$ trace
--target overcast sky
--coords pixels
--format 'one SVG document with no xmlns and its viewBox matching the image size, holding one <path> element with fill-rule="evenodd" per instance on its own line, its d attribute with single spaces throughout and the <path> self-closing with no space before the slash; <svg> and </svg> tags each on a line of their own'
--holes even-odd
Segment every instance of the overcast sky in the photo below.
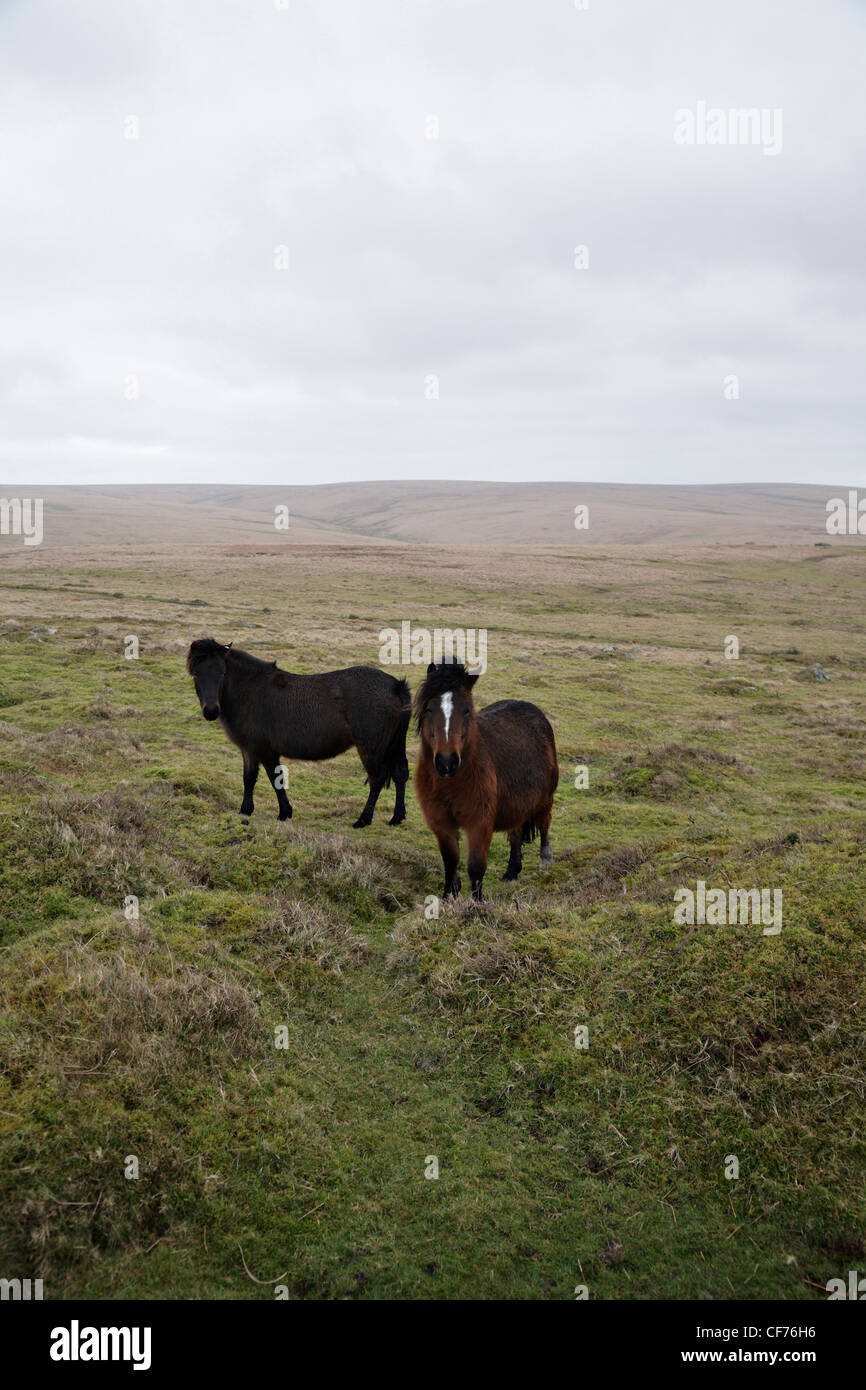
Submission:
<svg viewBox="0 0 866 1390">
<path fill-rule="evenodd" d="M 864 484 L 866 5 L 850 0 L 587 0 L 392 0 L 0 0 L 0 484 L 131 481 L 328 482 L 366 478 L 575 479 L 648 482 L 789 481 Z M 762 108 L 776 124 L 772 141 L 697 144 L 702 102 L 706 109 Z M 695 113 L 695 144 L 678 143 L 674 134 L 683 109 Z"/>
</svg>

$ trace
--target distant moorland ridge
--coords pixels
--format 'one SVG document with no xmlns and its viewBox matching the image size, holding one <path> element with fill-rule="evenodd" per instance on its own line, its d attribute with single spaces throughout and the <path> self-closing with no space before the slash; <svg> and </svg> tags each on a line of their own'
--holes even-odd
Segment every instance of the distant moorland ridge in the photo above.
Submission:
<svg viewBox="0 0 866 1390">
<path fill-rule="evenodd" d="M 44 546 L 264 543 L 492 545 L 743 544 L 797 545 L 859 538 L 826 535 L 827 503 L 833 497 L 848 498 L 847 486 L 788 484 L 641 485 L 569 482 L 512 483 L 436 481 L 374 481 L 319 485 L 117 485 L 6 487 L 0 482 L 0 497 L 41 497 L 44 505 Z M 588 508 L 588 528 L 575 528 L 575 508 Z M 289 510 L 288 530 L 274 526 L 278 508 Z M 0 536 L 0 548 L 22 544 L 15 536 Z"/>
</svg>

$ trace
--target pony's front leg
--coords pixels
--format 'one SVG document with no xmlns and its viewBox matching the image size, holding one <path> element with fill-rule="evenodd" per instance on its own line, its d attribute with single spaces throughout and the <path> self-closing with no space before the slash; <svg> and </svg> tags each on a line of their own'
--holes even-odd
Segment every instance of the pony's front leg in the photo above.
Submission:
<svg viewBox="0 0 866 1390">
<path fill-rule="evenodd" d="M 459 844 L 456 834 L 451 833 L 437 834 L 437 838 L 442 858 L 445 875 L 443 895 L 446 898 L 459 896 L 461 887 L 461 881 L 457 869 L 459 858 Z"/>
<path fill-rule="evenodd" d="M 254 804 L 253 793 L 260 767 L 259 760 L 251 754 L 244 751 L 243 756 L 244 769 L 243 776 L 244 795 L 239 814 L 250 816 L 254 810 Z"/>
<path fill-rule="evenodd" d="M 272 755 L 265 763 L 267 773 L 278 800 L 279 812 L 278 820 L 282 821 L 292 817 L 292 807 L 288 799 L 285 788 L 286 782 L 286 770 L 279 761 L 278 755 Z"/>
<path fill-rule="evenodd" d="M 492 827 L 481 827 L 468 832 L 467 863 L 473 898 L 478 902 L 482 901 L 482 884 L 487 864 L 487 860 L 492 834 Z"/>
</svg>

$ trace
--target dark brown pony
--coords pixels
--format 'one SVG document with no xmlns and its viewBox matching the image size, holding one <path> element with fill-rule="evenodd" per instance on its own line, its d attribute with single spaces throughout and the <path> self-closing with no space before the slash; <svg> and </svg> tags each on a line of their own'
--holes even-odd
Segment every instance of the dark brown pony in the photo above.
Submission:
<svg viewBox="0 0 866 1390">
<path fill-rule="evenodd" d="M 531 703 L 513 700 L 499 701 L 475 712 L 471 690 L 479 677 L 458 664 L 428 665 L 427 677 L 417 694 L 415 707 L 421 746 L 415 773 L 415 787 L 426 821 L 437 837 L 445 872 L 444 896 L 455 896 L 460 892 L 458 830 L 463 827 L 467 835 L 467 865 L 474 899 L 480 901 L 490 842 L 495 831 L 506 831 L 510 842 L 510 855 L 504 881 L 517 879 L 522 867 L 522 846 L 539 833 L 541 863 L 553 860 L 548 835 L 559 772 L 553 729 L 543 712 Z"/>
<path fill-rule="evenodd" d="M 280 757 L 305 760 L 330 759 L 355 745 L 370 783 L 368 799 L 354 827 L 369 825 L 380 791 L 393 780 L 397 791 L 392 826 L 405 820 L 405 788 L 409 772 L 405 746 L 411 707 L 409 684 L 375 668 L 360 666 L 323 674 L 299 675 L 278 669 L 277 665 L 208 638 L 193 642 L 187 655 L 187 670 L 192 677 L 205 719 L 219 720 L 226 734 L 242 750 L 244 795 L 240 814 L 253 814 L 253 790 L 262 764 L 278 798 L 280 821 L 292 817 L 292 808 L 285 791 L 285 771 L 280 765 Z"/>
</svg>

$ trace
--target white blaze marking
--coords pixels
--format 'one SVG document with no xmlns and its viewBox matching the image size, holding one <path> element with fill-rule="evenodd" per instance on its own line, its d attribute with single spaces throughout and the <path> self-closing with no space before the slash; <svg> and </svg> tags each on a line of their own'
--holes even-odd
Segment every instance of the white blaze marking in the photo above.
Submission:
<svg viewBox="0 0 866 1390">
<path fill-rule="evenodd" d="M 450 722 L 453 711 L 453 694 L 449 692 L 442 695 L 441 700 L 441 707 L 445 722 L 445 738 L 448 739 Z"/>
</svg>

